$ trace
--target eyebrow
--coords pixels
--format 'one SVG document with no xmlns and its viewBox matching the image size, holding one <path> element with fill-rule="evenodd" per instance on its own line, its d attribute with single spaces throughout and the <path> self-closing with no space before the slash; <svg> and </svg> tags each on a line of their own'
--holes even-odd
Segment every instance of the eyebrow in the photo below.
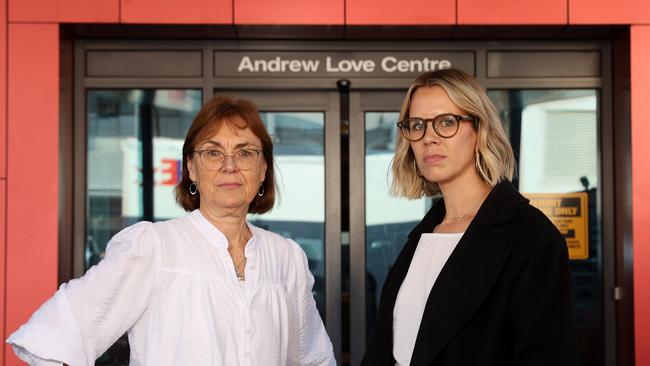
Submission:
<svg viewBox="0 0 650 366">
<path fill-rule="evenodd" d="M 236 145 L 234 147 L 235 150 L 238 149 L 250 146 L 253 147 L 260 149 L 257 145 L 251 142 L 244 142 Z M 218 142 L 213 140 L 209 140 L 205 143 L 221 148 L 225 150 L 224 146 Z"/>
</svg>

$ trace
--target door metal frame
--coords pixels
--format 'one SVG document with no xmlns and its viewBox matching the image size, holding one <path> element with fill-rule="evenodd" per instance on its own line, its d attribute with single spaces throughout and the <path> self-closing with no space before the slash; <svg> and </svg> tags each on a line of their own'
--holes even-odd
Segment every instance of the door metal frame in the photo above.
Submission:
<svg viewBox="0 0 650 366">
<path fill-rule="evenodd" d="M 365 160 L 366 156 L 365 145 L 365 113 L 371 111 L 400 111 L 404 90 L 367 91 L 355 91 L 350 93 L 350 131 L 349 135 L 350 147 L 350 165 L 349 180 L 350 194 L 349 198 L 350 222 L 350 351 L 350 365 L 356 365 L 360 364 L 366 344 L 366 249 L 366 222 L 365 215 L 366 201 Z"/>
</svg>

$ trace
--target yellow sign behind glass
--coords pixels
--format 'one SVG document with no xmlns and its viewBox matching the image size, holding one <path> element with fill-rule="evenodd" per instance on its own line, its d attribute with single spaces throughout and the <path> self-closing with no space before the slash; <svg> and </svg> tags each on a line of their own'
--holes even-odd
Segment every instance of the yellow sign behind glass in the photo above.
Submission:
<svg viewBox="0 0 650 366">
<path fill-rule="evenodd" d="M 588 226 L 588 196 L 586 192 L 578 192 L 580 193 L 557 194 L 542 194 L 524 193 L 523 195 L 529 199 L 531 204 L 543 212 L 554 224 L 566 239 L 570 259 L 587 259 L 589 255 Z"/>
</svg>

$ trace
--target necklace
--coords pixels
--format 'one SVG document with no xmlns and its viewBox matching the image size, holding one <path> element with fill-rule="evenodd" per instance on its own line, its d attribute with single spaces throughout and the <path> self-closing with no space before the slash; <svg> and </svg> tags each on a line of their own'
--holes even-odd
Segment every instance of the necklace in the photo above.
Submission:
<svg viewBox="0 0 650 366">
<path fill-rule="evenodd" d="M 239 263 L 235 262 L 235 258 L 233 253 L 234 251 L 234 247 L 229 247 L 228 251 L 229 251 L 231 256 L 236 276 L 238 281 L 245 281 L 245 273 L 244 271 L 247 258 L 243 255 L 241 260 Z M 242 236 L 244 239 L 243 243 L 246 243 L 250 239 L 251 233 L 247 230 Z"/>
<path fill-rule="evenodd" d="M 236 275 L 238 281 L 243 281 L 245 280 L 244 271 L 244 266 L 247 259 L 246 257 L 243 257 L 239 264 L 233 262 L 234 267 Z"/>
<path fill-rule="evenodd" d="M 491 190 L 488 190 L 480 201 L 479 201 L 477 206 L 473 209 L 474 210 L 469 211 L 474 213 L 468 213 L 450 218 L 444 218 L 442 222 L 451 223 L 459 221 L 467 221 L 473 219 L 476 215 L 476 213 L 489 194 Z"/>
<path fill-rule="evenodd" d="M 446 222 L 450 222 L 463 221 L 470 220 L 475 217 L 475 214 L 464 214 L 466 215 L 462 215 L 451 218 L 447 218 L 442 221 Z"/>
</svg>

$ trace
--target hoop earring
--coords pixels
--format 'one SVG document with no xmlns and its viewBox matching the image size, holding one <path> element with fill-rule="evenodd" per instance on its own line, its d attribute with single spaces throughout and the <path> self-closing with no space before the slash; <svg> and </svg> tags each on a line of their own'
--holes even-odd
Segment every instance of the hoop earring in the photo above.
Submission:
<svg viewBox="0 0 650 366">
<path fill-rule="evenodd" d="M 482 178 L 485 179 L 485 176 L 483 175 L 483 171 L 481 167 L 481 157 L 482 159 L 481 153 L 477 150 L 475 154 L 475 166 L 477 174 Z"/>
<path fill-rule="evenodd" d="M 198 187 L 196 183 L 197 182 L 192 181 L 192 182 L 189 187 L 189 193 L 193 196 L 195 196 L 198 192 Z"/>
<path fill-rule="evenodd" d="M 259 189 L 257 194 L 260 198 L 261 197 L 265 194 L 265 189 L 263 185 L 263 181 L 260 185 L 260 189 Z"/>
</svg>

